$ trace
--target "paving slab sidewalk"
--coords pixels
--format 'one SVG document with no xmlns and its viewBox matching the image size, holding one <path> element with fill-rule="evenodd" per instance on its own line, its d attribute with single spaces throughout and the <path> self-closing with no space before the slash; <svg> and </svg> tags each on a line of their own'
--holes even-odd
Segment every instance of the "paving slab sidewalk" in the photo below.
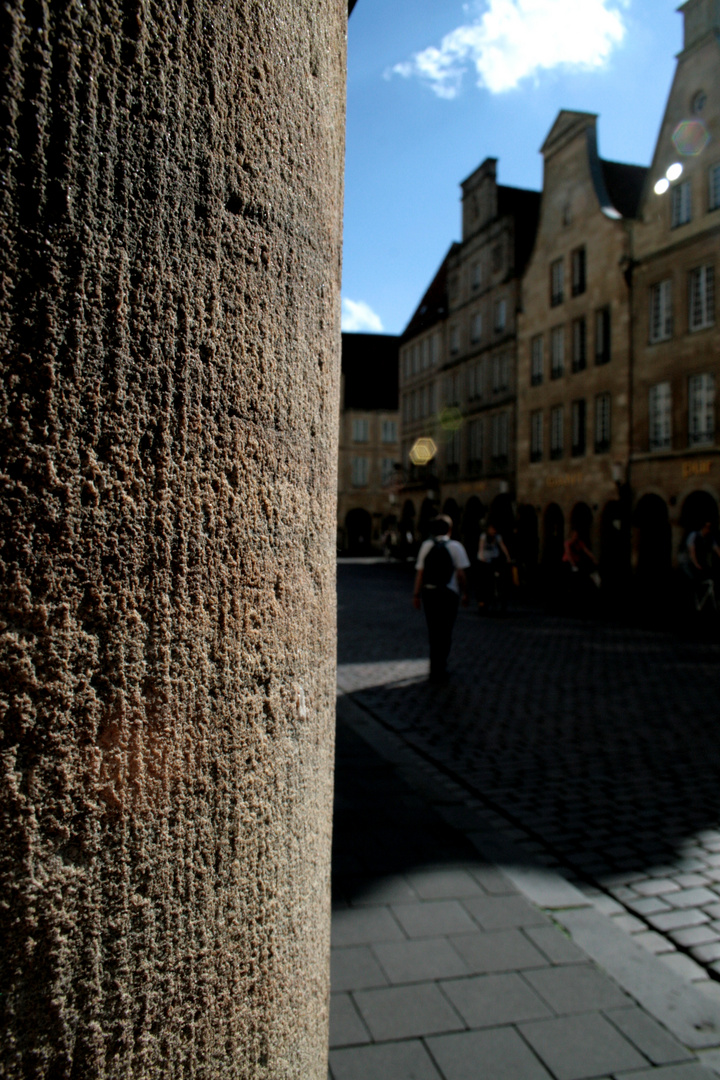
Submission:
<svg viewBox="0 0 720 1080">
<path fill-rule="evenodd" d="M 705 994 L 632 939 L 582 893 L 554 871 L 515 857 L 511 839 L 498 831 L 462 789 L 344 694 L 338 698 L 338 740 L 333 871 L 330 1073 L 331 1080 L 553 1080 L 710 1080 L 720 1075 L 720 1002 Z"/>
</svg>

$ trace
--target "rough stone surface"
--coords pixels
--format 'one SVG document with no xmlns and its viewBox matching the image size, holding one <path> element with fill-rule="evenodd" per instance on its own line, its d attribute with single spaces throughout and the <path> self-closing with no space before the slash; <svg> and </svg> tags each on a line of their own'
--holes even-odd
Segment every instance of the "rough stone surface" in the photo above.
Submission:
<svg viewBox="0 0 720 1080">
<path fill-rule="evenodd" d="M 0 263 L 2 506 L 1 838 L 3 1031 L 0 1072 L 4 1078 L 318 1078 L 326 1076 L 329 921 L 329 856 L 334 695 L 334 535 L 346 5 L 340 0 L 203 0 L 7 1 L 0 15 L 3 85 L 0 113 L 2 248 Z"/>
</svg>

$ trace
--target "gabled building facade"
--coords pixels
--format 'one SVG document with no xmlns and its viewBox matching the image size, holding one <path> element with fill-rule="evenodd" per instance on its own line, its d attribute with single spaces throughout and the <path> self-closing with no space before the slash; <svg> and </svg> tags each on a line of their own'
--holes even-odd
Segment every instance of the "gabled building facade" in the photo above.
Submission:
<svg viewBox="0 0 720 1080">
<path fill-rule="evenodd" d="M 579 527 L 617 583 L 626 582 L 631 565 L 653 579 L 676 559 L 689 529 L 709 520 L 717 525 L 720 500 L 720 435 L 716 397 L 720 379 L 720 332 L 716 301 L 720 230 L 720 0 L 688 0 L 682 7 L 685 35 L 651 167 L 606 161 L 598 153 L 596 115 L 562 109 L 543 144 L 543 195 L 497 185 L 495 159 L 487 159 L 462 185 L 463 224 L 461 241 L 451 247 L 436 278 L 403 335 L 401 349 L 402 460 L 407 483 L 439 503 L 455 502 L 458 516 L 474 497 L 488 510 L 503 495 L 514 504 L 517 549 L 556 561 L 571 527 Z M 431 464 L 420 468 L 409 463 L 411 447 L 420 436 L 433 437 L 438 451 Z"/>
<path fill-rule="evenodd" d="M 715 0 L 689 0 L 681 9 L 684 19 L 684 40 L 633 234 L 634 356 L 630 476 L 635 498 L 635 563 L 650 572 L 670 566 L 687 532 L 705 515 L 717 525 L 717 508 L 720 497 L 720 441 L 718 437 L 717 392 L 720 385 L 720 324 L 717 317 L 717 277 L 720 267 L 720 4 Z"/>
<path fill-rule="evenodd" d="M 478 495 L 489 505 L 497 495 L 514 493 L 516 464 L 515 445 L 516 343 L 520 280 L 534 241 L 539 205 L 539 193 L 497 184 L 497 161 L 489 157 L 462 185 L 462 242 L 454 247 L 448 259 L 448 349 L 442 364 L 440 470 L 443 499 L 452 498 L 462 505 L 470 495 Z"/>
<path fill-rule="evenodd" d="M 511 496 L 515 485 L 515 411 L 516 323 L 519 293 L 519 280 L 533 244 L 539 204 L 539 193 L 496 184 L 496 159 L 487 159 L 462 185 L 462 241 L 451 246 L 435 278 L 402 335 L 400 384 L 403 461 L 407 476 L 406 493 L 462 505 L 474 495 L 487 505 L 500 494 Z M 437 456 L 426 466 L 413 465 L 410 453 L 418 438 L 431 438 L 437 447 Z"/>
<path fill-rule="evenodd" d="M 544 176 L 540 219 L 535 246 L 524 276 L 518 338 L 518 382 L 517 501 L 533 508 L 540 521 L 541 545 L 545 550 L 567 532 L 572 518 L 591 537 L 599 513 L 617 514 L 618 484 L 624 481 L 629 447 L 631 299 L 627 272 L 631 248 L 631 230 L 646 169 L 607 161 L 599 158 L 595 114 L 561 110 L 543 146 Z"/>
</svg>

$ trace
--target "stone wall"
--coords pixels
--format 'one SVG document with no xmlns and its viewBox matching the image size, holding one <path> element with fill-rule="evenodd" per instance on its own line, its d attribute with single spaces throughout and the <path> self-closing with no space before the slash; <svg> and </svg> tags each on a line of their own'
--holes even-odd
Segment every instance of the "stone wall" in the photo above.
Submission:
<svg viewBox="0 0 720 1080">
<path fill-rule="evenodd" d="M 334 696 L 334 554 L 346 4 L 341 0 L 102 0 L 10 0 L 0 15 L 3 66 L 0 315 L 3 343 L 0 423 L 2 488 L 1 861 L 3 1030 L 0 1075 L 15 1078 L 175 1077 L 310 1080 L 326 1076 L 330 838 Z"/>
</svg>

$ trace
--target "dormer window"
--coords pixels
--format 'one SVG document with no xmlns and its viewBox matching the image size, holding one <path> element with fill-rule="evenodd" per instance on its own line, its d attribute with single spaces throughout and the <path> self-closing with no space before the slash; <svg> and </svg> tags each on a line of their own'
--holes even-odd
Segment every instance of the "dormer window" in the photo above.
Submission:
<svg viewBox="0 0 720 1080">
<path fill-rule="evenodd" d="M 692 100 L 692 112 L 697 115 L 700 115 L 704 110 L 707 100 L 707 95 L 703 90 L 699 90 L 694 96 Z"/>
</svg>

